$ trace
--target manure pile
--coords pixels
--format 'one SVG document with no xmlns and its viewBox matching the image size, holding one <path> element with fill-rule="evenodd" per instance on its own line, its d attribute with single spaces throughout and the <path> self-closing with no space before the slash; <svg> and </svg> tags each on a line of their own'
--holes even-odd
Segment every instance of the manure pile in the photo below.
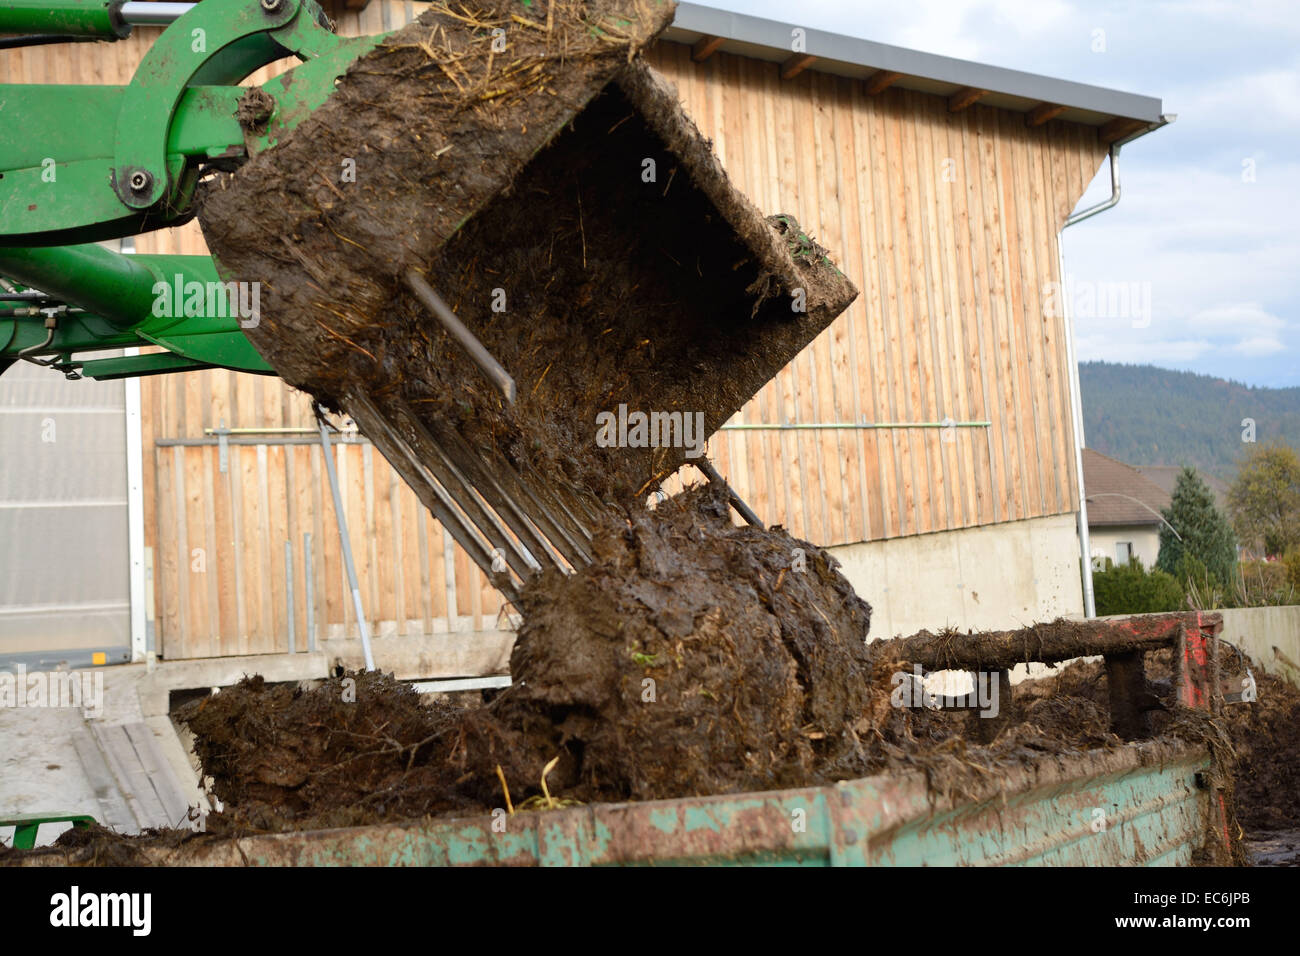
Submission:
<svg viewBox="0 0 1300 956">
<path fill-rule="evenodd" d="M 864 766 L 870 612 L 824 552 L 777 529 L 735 526 L 723 490 L 709 485 L 649 508 L 648 494 L 701 451 L 702 442 L 597 442 L 599 418 L 628 411 L 677 416 L 702 438 L 713 433 L 857 297 L 857 290 L 791 215 L 764 215 L 737 191 L 672 90 L 637 55 L 672 21 L 673 5 L 655 0 L 591 0 L 548 4 L 545 21 L 520 16 L 517 2 L 477 0 L 433 7 L 354 64 L 321 109 L 239 170 L 206 185 L 199 220 L 224 278 L 262 283 L 263 320 L 247 335 L 283 377 L 327 407 L 348 413 L 481 565 L 495 544 L 510 565 L 492 576 L 524 617 L 510 666 L 516 683 L 488 707 L 423 709 L 410 691 L 376 676 L 362 678 L 355 705 L 342 703 L 332 683 L 305 693 L 246 682 L 186 714 L 219 796 L 253 827 L 371 819 L 501 805 L 507 786 L 522 801 L 548 787 L 572 800 L 635 799 L 790 785 Z M 474 364 L 410 288 L 414 269 L 515 381 L 513 402 Z M 355 159 L 355 182 L 335 183 L 341 158 Z"/>
</svg>

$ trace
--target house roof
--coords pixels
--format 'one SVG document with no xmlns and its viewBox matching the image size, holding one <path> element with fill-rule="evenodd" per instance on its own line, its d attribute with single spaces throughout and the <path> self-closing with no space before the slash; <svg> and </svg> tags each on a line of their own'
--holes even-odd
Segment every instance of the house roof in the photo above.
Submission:
<svg viewBox="0 0 1300 956">
<path fill-rule="evenodd" d="M 1085 447 L 1082 453 L 1084 480 L 1089 526 L 1142 525 L 1158 525 L 1163 522 L 1158 512 L 1170 504 L 1170 494 L 1131 466 Z"/>
<path fill-rule="evenodd" d="M 664 34 L 664 39 L 692 45 L 694 59 L 703 61 L 717 51 L 782 63 L 781 77 L 789 79 L 806 69 L 866 80 L 868 93 L 873 95 L 891 85 L 947 97 L 954 113 L 975 102 L 1026 114 L 1027 125 L 1036 126 L 1054 118 L 1097 127 L 1103 143 L 1134 138 L 1172 121 L 1163 111 L 1161 99 L 912 50 L 805 27 L 803 52 L 792 54 L 792 32 L 798 26 L 686 2 L 679 2 L 673 23 Z"/>
<path fill-rule="evenodd" d="M 1161 488 L 1167 495 L 1171 497 L 1182 466 L 1136 466 L 1137 470 L 1145 477 Z M 1216 506 L 1223 512 L 1227 513 L 1227 486 L 1221 480 L 1198 469 L 1197 473 L 1210 489 L 1214 496 Z"/>
</svg>

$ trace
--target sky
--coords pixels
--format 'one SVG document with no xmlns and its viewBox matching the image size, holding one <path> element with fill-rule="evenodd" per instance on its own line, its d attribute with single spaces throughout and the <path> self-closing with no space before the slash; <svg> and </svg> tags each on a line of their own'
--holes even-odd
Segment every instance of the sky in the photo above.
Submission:
<svg viewBox="0 0 1300 956">
<path fill-rule="evenodd" d="M 705 5 L 915 49 L 1161 98 L 1176 122 L 1122 148 L 1122 199 L 1117 207 L 1065 231 L 1067 289 L 1096 289 L 1123 282 L 1135 304 L 1127 316 L 1076 318 L 1079 359 L 1148 364 L 1203 373 L 1259 386 L 1300 386 L 1300 32 L 1300 0 L 892 0 L 801 0 L 694 0 Z M 1104 162 L 1078 209 L 1109 197 L 1109 172 Z"/>
</svg>

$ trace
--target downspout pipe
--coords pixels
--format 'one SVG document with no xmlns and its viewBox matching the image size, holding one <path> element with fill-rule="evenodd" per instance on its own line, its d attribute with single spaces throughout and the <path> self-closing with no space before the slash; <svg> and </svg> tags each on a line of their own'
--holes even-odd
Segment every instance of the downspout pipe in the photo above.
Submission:
<svg viewBox="0 0 1300 956">
<path fill-rule="evenodd" d="M 1061 298 L 1069 374 L 1069 395 L 1073 425 L 1076 479 L 1079 495 L 1077 518 L 1081 560 L 1085 617 L 1093 619 L 1096 615 L 1095 598 L 1092 571 L 1087 510 L 1087 499 L 1084 483 L 1082 452 L 1085 446 L 1078 364 L 1074 339 L 1074 329 L 1071 305 L 1067 292 L 1063 242 L 1065 229 L 1091 218 L 1116 206 L 1121 199 L 1120 153 L 1123 146 L 1145 134 L 1177 120 L 1175 114 L 1164 114 L 1160 121 L 1111 144 L 1109 151 L 1111 194 L 1109 198 L 1068 217 L 1057 236 L 1059 280 L 1061 284 Z"/>
</svg>

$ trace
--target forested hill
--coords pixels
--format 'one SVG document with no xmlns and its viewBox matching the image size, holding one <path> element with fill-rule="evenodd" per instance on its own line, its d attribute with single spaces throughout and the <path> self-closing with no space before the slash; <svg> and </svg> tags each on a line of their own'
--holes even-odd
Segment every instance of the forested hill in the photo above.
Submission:
<svg viewBox="0 0 1300 956">
<path fill-rule="evenodd" d="M 1229 481 L 1242 450 L 1243 419 L 1254 419 L 1257 442 L 1264 443 L 1279 439 L 1300 449 L 1300 388 L 1259 388 L 1195 373 L 1171 371 L 1152 366 L 1089 362 L 1079 365 L 1086 444 L 1097 451 L 1133 465 L 1190 465 Z"/>
</svg>

